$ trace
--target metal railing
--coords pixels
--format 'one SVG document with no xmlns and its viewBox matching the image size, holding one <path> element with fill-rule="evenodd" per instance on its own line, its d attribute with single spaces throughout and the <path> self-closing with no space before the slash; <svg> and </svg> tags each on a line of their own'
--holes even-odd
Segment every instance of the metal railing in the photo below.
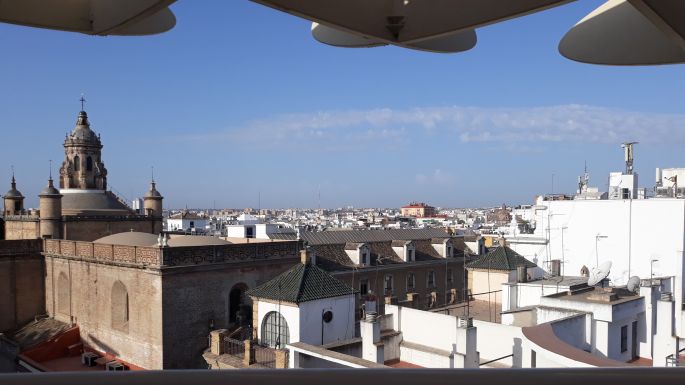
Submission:
<svg viewBox="0 0 685 385">
<path fill-rule="evenodd" d="M 258 345 L 254 347 L 255 363 L 265 367 L 274 369 L 276 366 L 276 353 L 275 349 Z"/>
<path fill-rule="evenodd" d="M 224 353 L 243 359 L 245 355 L 245 345 L 244 341 L 232 338 L 226 337 L 224 340 Z"/>
</svg>

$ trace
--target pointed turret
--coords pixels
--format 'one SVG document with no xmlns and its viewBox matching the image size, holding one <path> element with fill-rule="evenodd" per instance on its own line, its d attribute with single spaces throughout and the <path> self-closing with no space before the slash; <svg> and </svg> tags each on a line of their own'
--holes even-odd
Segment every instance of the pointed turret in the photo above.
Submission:
<svg viewBox="0 0 685 385">
<path fill-rule="evenodd" d="M 23 211 L 23 205 L 24 197 L 18 189 L 17 191 L 15 177 L 13 172 L 11 183 L 11 187 L 9 191 L 3 196 L 4 204 L 4 216 L 15 215 L 20 215 Z"/>
<path fill-rule="evenodd" d="M 62 196 L 59 190 L 54 187 L 52 176 L 50 176 L 47 186 L 43 189 L 39 195 L 40 213 L 40 234 L 41 238 L 57 239 L 61 238 L 61 226 L 62 208 L 61 204 Z"/>
<path fill-rule="evenodd" d="M 144 196 L 144 206 L 146 215 L 154 217 L 162 217 L 163 203 L 163 197 L 156 188 L 156 182 L 152 179 L 149 190 Z"/>
</svg>

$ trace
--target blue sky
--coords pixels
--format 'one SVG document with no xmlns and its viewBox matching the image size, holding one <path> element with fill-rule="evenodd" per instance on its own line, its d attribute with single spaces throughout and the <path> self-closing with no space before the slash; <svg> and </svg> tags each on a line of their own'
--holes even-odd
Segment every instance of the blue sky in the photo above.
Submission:
<svg viewBox="0 0 685 385">
<path fill-rule="evenodd" d="M 0 181 L 8 187 L 12 164 L 29 207 L 38 205 L 36 195 L 46 182 L 49 158 L 58 166 L 63 157 L 62 140 L 75 123 L 81 92 L 85 93 L 92 127 L 102 135 L 110 185 L 127 197 L 141 196 L 147 188 L 151 164 L 167 207 L 257 207 L 260 191 L 262 207 L 316 207 L 319 190 L 322 206 L 395 207 L 415 199 L 446 207 L 530 203 L 535 195 L 552 191 L 552 173 L 555 192 L 571 192 L 587 160 L 593 184 L 605 188 L 608 172 L 623 169 L 620 142 L 637 139 L 636 162 L 642 185 L 652 186 L 655 167 L 685 167 L 682 147 L 685 143 L 684 66 L 628 67 L 595 66 L 568 61 L 557 52 L 557 44 L 567 29 L 602 2 L 584 1 L 479 29 L 477 46 L 469 52 L 445 55 L 388 47 L 368 49 L 339 49 L 319 44 L 309 35 L 309 22 L 247 1 L 179 1 L 172 8 L 177 17 L 177 27 L 166 34 L 148 37 L 96 37 L 0 24 L 0 80 L 0 124 L 3 143 L 0 155 Z"/>
</svg>

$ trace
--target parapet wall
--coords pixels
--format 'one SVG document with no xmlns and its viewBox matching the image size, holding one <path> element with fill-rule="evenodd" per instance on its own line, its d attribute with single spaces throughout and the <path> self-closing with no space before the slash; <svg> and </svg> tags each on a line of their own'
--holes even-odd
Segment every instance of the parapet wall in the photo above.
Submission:
<svg viewBox="0 0 685 385">
<path fill-rule="evenodd" d="M 270 260 L 288 258 L 294 258 L 298 257 L 299 245 L 297 241 L 251 244 L 239 244 L 183 247 L 147 247 L 101 244 L 89 242 L 60 240 L 45 240 L 44 253 L 54 256 L 60 256 L 92 262 L 123 264 L 144 267 L 162 267 L 190 266 L 204 264 L 212 264 L 261 260 Z"/>
</svg>

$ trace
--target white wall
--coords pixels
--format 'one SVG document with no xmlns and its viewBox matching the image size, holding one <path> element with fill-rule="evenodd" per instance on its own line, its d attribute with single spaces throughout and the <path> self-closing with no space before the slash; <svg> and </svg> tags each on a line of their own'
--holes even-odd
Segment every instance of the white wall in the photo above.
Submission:
<svg viewBox="0 0 685 385">
<path fill-rule="evenodd" d="M 257 304 L 259 322 L 258 327 L 259 334 L 258 338 L 261 339 L 261 336 L 263 321 L 266 314 L 272 311 L 280 312 L 288 324 L 289 338 L 290 343 L 300 341 L 300 309 L 294 305 L 284 303 L 280 304 L 262 301 L 258 301 Z"/>
<path fill-rule="evenodd" d="M 530 259 L 537 255 L 539 266 L 546 259 L 565 259 L 562 269 L 565 275 L 579 275 L 582 266 L 596 267 L 595 241 L 597 233 L 607 237 L 598 240 L 597 245 L 599 263 L 611 260 L 612 266 L 609 278 L 617 285 L 625 284 L 630 276 L 637 275 L 643 278 L 650 278 L 651 266 L 655 277 L 675 276 L 673 293 L 676 303 L 683 304 L 683 262 L 685 246 L 685 199 L 660 198 L 637 200 L 602 200 L 546 201 L 538 203 L 549 208 L 545 210 L 537 210 L 535 215 L 537 226 L 533 237 L 545 238 L 549 235 L 549 245 L 512 243 L 511 248 Z M 685 336 L 683 312 L 676 312 L 676 335 Z M 564 239 L 564 251 L 562 254 L 561 239 L 562 230 Z M 526 238 L 521 234 L 517 240 Z M 655 258 L 659 261 L 650 264 Z"/>
<path fill-rule="evenodd" d="M 511 243 L 510 247 L 531 260 L 537 255 L 540 260 L 539 265 L 548 268 L 540 263 L 549 254 L 551 259 L 562 259 L 561 235 L 563 226 L 565 264 L 563 268 L 565 275 L 574 276 L 580 275 L 580 270 L 583 265 L 591 268 L 596 266 L 595 242 L 597 233 L 607 237 L 597 241 L 599 263 L 611 260 L 613 264 L 609 278 L 617 284 L 625 284 L 629 276 L 636 275 L 649 279 L 651 259 L 660 259 L 654 266 L 654 276 L 670 276 L 676 272 L 682 275 L 682 263 L 685 240 L 685 200 L 667 199 L 648 199 L 644 200 L 607 200 L 549 201 L 540 202 L 548 210 L 537 210 L 535 216 L 537 226 L 533 238 L 547 238 L 549 228 L 549 253 L 545 244 L 531 244 Z M 629 229 L 632 237 L 631 260 L 629 264 Z M 526 239 L 525 235 L 518 235 L 517 240 Z"/>
<path fill-rule="evenodd" d="M 419 344 L 446 351 L 453 351 L 453 346 L 457 337 L 457 317 L 392 305 L 385 304 L 385 314 L 393 314 L 393 329 L 402 332 L 403 340 L 412 343 Z"/>
<path fill-rule="evenodd" d="M 188 219 L 172 218 L 168 218 L 166 222 L 168 231 L 182 230 L 186 230 L 190 229 L 190 222 L 193 222 L 194 229 L 201 230 L 205 230 L 209 220 L 203 218 L 197 219 Z"/>
<path fill-rule="evenodd" d="M 502 285 L 502 311 L 514 310 L 523 307 L 539 305 L 542 296 L 563 292 L 569 290 L 569 286 L 565 285 L 543 285 L 539 283 L 506 283 Z"/>
<path fill-rule="evenodd" d="M 522 341 L 523 335 L 520 327 L 511 326 L 488 322 L 484 321 L 474 320 L 473 325 L 478 329 L 477 349 L 480 355 L 481 362 L 488 361 L 512 354 L 515 356 L 501 360 L 495 362 L 499 365 L 505 365 L 509 367 L 520 368 L 522 363 Z"/>
<path fill-rule="evenodd" d="M 351 294 L 347 296 L 330 298 L 307 302 L 300 303 L 300 341 L 314 345 L 322 345 L 322 324 L 323 326 L 323 345 L 335 341 L 354 338 L 355 331 L 354 312 L 354 298 Z M 329 324 L 322 321 L 322 315 L 325 310 L 330 310 L 333 314 L 333 318 Z"/>
<path fill-rule="evenodd" d="M 440 368 L 461 367 L 478 367 L 477 338 L 477 328 L 458 328 L 458 318 L 453 316 L 435 313 L 392 305 L 385 305 L 385 315 L 392 314 L 393 329 L 402 333 L 403 344 L 400 349 L 400 360 L 426 367 Z M 414 347 L 409 344 L 422 345 Z"/>
</svg>

